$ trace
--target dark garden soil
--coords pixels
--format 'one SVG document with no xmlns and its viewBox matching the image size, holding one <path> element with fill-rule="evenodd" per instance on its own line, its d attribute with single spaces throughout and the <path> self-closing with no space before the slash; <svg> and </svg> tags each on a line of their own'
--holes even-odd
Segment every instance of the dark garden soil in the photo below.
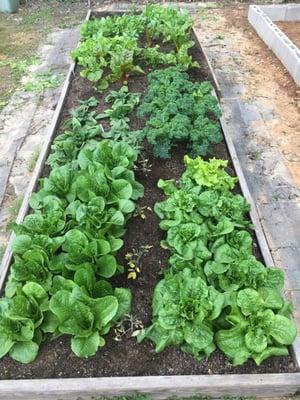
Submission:
<svg viewBox="0 0 300 400">
<path fill-rule="evenodd" d="M 252 360 L 239 367 L 233 367 L 223 353 L 217 350 L 207 359 L 198 362 L 191 356 L 182 352 L 179 348 L 171 347 L 159 354 L 155 353 L 152 343 L 146 340 L 141 344 L 137 344 L 136 339 L 125 335 L 121 341 L 116 341 L 113 328 L 106 338 L 106 346 L 99 350 L 95 356 L 88 359 L 77 358 L 72 352 L 70 346 L 70 336 L 63 336 L 54 340 L 47 340 L 41 345 L 39 355 L 35 361 L 27 365 L 19 364 L 7 356 L 0 361 L 0 379 L 58 378 L 79 377 L 167 375 L 223 374 L 236 373 L 278 373 L 293 372 L 297 370 L 291 356 L 283 357 L 272 357 L 267 360 L 258 368 Z M 124 238 L 124 245 L 118 256 L 119 263 L 126 266 L 125 254 L 146 245 L 154 246 L 142 258 L 141 272 L 136 280 L 128 280 L 126 273 L 114 279 L 115 286 L 131 288 L 133 298 L 132 315 L 141 321 L 147 327 L 151 322 L 151 304 L 154 287 L 161 278 L 161 272 L 167 265 L 169 253 L 160 247 L 160 242 L 165 234 L 160 230 L 158 217 L 152 211 L 146 211 L 146 219 L 144 220 L 138 216 L 131 218 L 127 225 L 127 232 Z M 157 187 L 157 183 L 160 178 L 167 179 L 173 178 L 178 179 L 184 170 L 183 157 L 186 152 L 184 144 L 174 149 L 172 156 L 169 160 L 155 159 L 146 144 L 142 157 L 147 158 L 152 166 L 150 172 L 146 173 L 136 170 L 137 179 L 145 186 L 145 196 L 138 202 L 138 206 L 147 206 L 153 208 L 156 201 L 162 201 L 164 197 L 161 191 Z M 62 116 L 61 127 L 70 109 L 78 106 L 78 101 L 94 96 L 100 101 L 96 111 L 101 111 L 106 107 L 104 99 L 108 91 L 100 94 L 95 91 L 89 81 L 80 77 L 77 67 Z M 201 64 L 201 68 L 191 71 L 190 75 L 193 80 L 204 80 L 211 79 L 210 74 L 203 55 L 198 48 L 194 46 L 193 55 Z M 144 93 L 147 88 L 147 74 L 131 77 L 128 82 L 130 91 Z M 212 153 L 214 157 L 229 159 L 229 154 L 224 142 L 214 147 Z M 143 128 L 144 121 L 132 114 L 131 123 L 133 129 Z M 262 258 L 254 237 L 254 252 L 258 258 Z M 234 174 L 233 165 L 229 162 L 228 172 Z"/>
</svg>

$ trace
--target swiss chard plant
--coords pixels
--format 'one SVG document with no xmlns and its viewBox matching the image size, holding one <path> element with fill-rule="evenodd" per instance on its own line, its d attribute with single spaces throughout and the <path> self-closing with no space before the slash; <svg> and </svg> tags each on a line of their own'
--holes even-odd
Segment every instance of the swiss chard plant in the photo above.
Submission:
<svg viewBox="0 0 300 400">
<path fill-rule="evenodd" d="M 189 80 L 188 74 L 180 71 L 177 67 L 171 67 L 153 72 L 148 75 L 149 88 L 143 102 L 138 109 L 138 116 L 142 117 L 146 115 L 149 117 L 147 121 L 143 132 L 147 140 L 153 147 L 154 155 L 163 158 L 170 158 L 172 148 L 182 142 L 187 143 L 189 150 L 194 154 L 206 155 L 210 150 L 212 144 L 219 143 L 222 139 L 219 124 L 217 119 L 220 114 L 220 110 L 216 98 L 211 95 L 212 88 L 209 82 L 195 83 Z"/>
<path fill-rule="evenodd" d="M 136 61 L 136 57 L 140 52 L 137 38 L 124 35 L 109 37 L 103 36 L 102 32 L 98 32 L 97 34 L 81 42 L 79 46 L 72 52 L 72 57 L 83 67 L 81 75 L 94 83 L 99 90 L 107 89 L 111 82 L 120 81 L 122 84 L 126 82 L 130 74 L 138 72 L 142 73 L 143 71 Z"/>
<path fill-rule="evenodd" d="M 125 85 L 130 75 L 143 72 L 141 62 L 154 68 L 160 65 L 177 65 L 181 69 L 187 70 L 191 67 L 198 67 L 199 65 L 189 53 L 189 49 L 194 46 L 194 42 L 189 38 L 192 25 L 192 21 L 187 12 L 158 5 L 147 5 L 140 15 L 132 15 L 114 16 L 86 21 L 81 28 L 81 41 L 78 47 L 72 52 L 72 56 L 82 68 L 81 75 L 94 83 L 95 87 L 100 90 L 106 89 L 111 82 L 119 81 Z M 160 46 L 153 42 L 158 39 L 172 44 L 173 50 L 165 53 L 160 50 Z M 146 38 L 146 47 L 140 45 L 143 34 Z"/>
<path fill-rule="evenodd" d="M 193 24 L 193 20 L 189 15 L 188 11 L 169 7 L 162 7 L 161 5 L 149 4 L 144 9 L 141 15 L 141 19 L 144 24 L 144 28 L 149 47 L 150 47 L 154 39 L 162 38 L 166 42 L 172 42 L 174 45 L 177 52 L 180 50 L 181 46 L 189 42 L 190 38 L 190 32 Z"/>
<path fill-rule="evenodd" d="M 102 18 L 92 18 L 81 25 L 80 33 L 83 40 L 96 36 L 100 32 L 106 37 L 112 38 L 116 36 L 126 35 L 127 36 L 138 37 L 142 33 L 144 29 L 144 25 L 141 19 L 141 15 L 124 14 L 120 16 L 115 15 Z"/>
</svg>

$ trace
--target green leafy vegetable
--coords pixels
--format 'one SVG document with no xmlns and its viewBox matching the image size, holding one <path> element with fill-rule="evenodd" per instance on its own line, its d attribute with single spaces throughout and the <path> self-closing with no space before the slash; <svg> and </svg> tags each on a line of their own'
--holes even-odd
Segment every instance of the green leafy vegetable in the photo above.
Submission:
<svg viewBox="0 0 300 400">
<path fill-rule="evenodd" d="M 219 124 L 217 118 L 220 114 L 217 100 L 211 95 L 212 88 L 209 82 L 194 83 L 189 80 L 188 74 L 182 72 L 176 67 L 170 67 L 165 69 L 152 72 L 148 76 L 149 85 L 147 94 L 138 110 L 138 116 L 142 117 L 146 115 L 150 115 L 143 132 L 146 138 L 153 147 L 154 154 L 161 158 L 169 158 L 172 147 L 181 142 L 187 142 L 190 150 L 194 154 L 206 155 L 209 151 L 211 144 L 218 143 L 222 140 Z"/>
<path fill-rule="evenodd" d="M 72 57 L 82 66 L 81 75 L 97 85 L 98 90 L 105 90 L 111 82 L 119 81 L 124 85 L 127 81 L 130 75 L 137 73 L 143 73 L 140 63 L 145 61 L 154 67 L 171 64 L 177 65 L 182 69 L 199 66 L 189 53 L 189 49 L 194 46 L 194 42 L 190 40 L 190 32 L 193 22 L 188 12 L 158 5 L 147 5 L 140 15 L 131 15 L 115 16 L 91 20 L 84 23 L 81 29 L 81 41 L 79 45 L 72 53 Z M 168 53 L 161 52 L 158 45 L 152 46 L 153 39 L 158 39 L 172 44 L 174 49 Z M 144 48 L 140 46 L 140 37 L 145 34 L 148 45 Z"/>
<path fill-rule="evenodd" d="M 123 86 L 119 91 L 111 91 L 109 95 L 105 98 L 105 102 L 112 103 L 112 107 L 106 110 L 97 117 L 101 119 L 109 119 L 110 125 L 110 130 L 102 132 L 101 136 L 105 138 L 110 138 L 116 141 L 123 141 L 129 143 L 133 147 L 138 149 L 142 138 L 142 131 L 131 131 L 129 124 L 130 120 L 128 116 L 139 103 L 140 94 L 136 93 L 130 93 L 127 86 Z"/>
<path fill-rule="evenodd" d="M 208 355 L 216 349 L 213 340 L 213 332 L 212 321 L 218 317 L 222 309 L 224 301 L 224 296 L 212 287 L 208 287 L 205 282 L 199 277 L 193 276 L 191 270 L 187 268 L 173 276 L 170 275 L 161 280 L 155 289 L 153 299 L 153 324 L 139 335 L 138 340 L 141 341 L 147 337 L 155 343 L 157 352 L 164 350 L 167 346 L 174 345 L 180 346 L 183 351 L 190 353 L 198 359 Z"/>
<path fill-rule="evenodd" d="M 56 137 L 51 147 L 52 152 L 47 160 L 47 164 L 51 166 L 52 168 L 63 165 L 70 162 L 75 161 L 81 148 L 89 141 L 96 137 L 100 137 L 103 131 L 103 127 L 99 124 L 96 112 L 90 109 L 97 106 L 98 102 L 93 96 L 89 99 L 84 101 L 80 101 L 80 105 L 78 108 L 71 110 L 71 117 L 65 124 L 65 131 Z"/>
<path fill-rule="evenodd" d="M 124 269 L 116 261 L 115 254 L 123 245 L 122 237 L 125 232 L 124 226 L 136 207 L 134 201 L 143 195 L 143 187 L 135 179 L 133 170 L 138 151 L 125 142 L 105 140 L 99 142 L 88 140 L 84 136 L 81 150 L 78 141 L 76 145 L 76 158 L 62 166 L 57 158 L 48 178 L 40 180 L 41 188 L 31 199 L 32 213 L 27 216 L 22 224 L 14 225 L 16 236 L 13 246 L 14 259 L 5 292 L 7 297 L 0 300 L 0 328 L 2 349 L 0 353 L 1 358 L 6 354 L 22 363 L 29 363 L 36 358 L 40 343 L 45 334 L 71 334 L 71 348 L 78 357 L 88 357 L 94 355 L 99 348 L 105 345 L 104 337 L 115 323 L 130 311 L 131 295 L 128 289 L 120 288 L 114 289 L 107 280 Z M 85 111 L 95 102 L 90 99 L 89 104 L 82 104 L 82 118 L 85 118 Z"/>
<path fill-rule="evenodd" d="M 231 300 L 231 310 L 226 319 L 232 327 L 228 329 L 222 329 L 217 332 L 216 337 L 216 342 L 218 346 L 226 355 L 232 359 L 235 366 L 243 363 L 249 358 L 253 358 L 256 364 L 260 365 L 263 360 L 272 355 L 288 355 L 288 350 L 286 346 L 292 343 L 295 339 L 297 333 L 295 323 L 287 316 L 281 315 L 281 310 L 284 306 L 284 302 L 276 289 L 268 289 L 266 294 L 265 288 L 262 288 L 257 291 L 253 289 L 245 289 L 238 292 Z"/>
<path fill-rule="evenodd" d="M 172 344 L 178 346 L 198 359 L 213 352 L 217 345 L 230 359 L 236 365 L 242 364 L 252 357 L 258 365 L 270 356 L 288 354 L 287 346 L 293 342 L 296 336 L 296 326 L 291 317 L 292 309 L 290 303 L 284 301 L 281 296 L 284 280 L 283 272 L 275 268 L 267 268 L 252 255 L 252 237 L 248 230 L 250 226 L 247 217 L 249 207 L 244 198 L 231 192 L 237 180 L 225 171 L 227 161 L 213 159 L 205 161 L 199 157 L 192 159 L 185 155 L 186 170 L 178 181 L 170 180 L 159 180 L 158 185 L 168 197 L 165 201 L 155 204 L 154 210 L 161 220 L 160 227 L 166 231 L 166 237 L 160 244 L 171 251 L 170 266 L 164 273 L 164 278 L 155 287 L 152 305 L 153 311 L 152 325 L 139 334 L 138 340 L 149 339 L 155 343 L 157 352 L 161 351 Z"/>
</svg>

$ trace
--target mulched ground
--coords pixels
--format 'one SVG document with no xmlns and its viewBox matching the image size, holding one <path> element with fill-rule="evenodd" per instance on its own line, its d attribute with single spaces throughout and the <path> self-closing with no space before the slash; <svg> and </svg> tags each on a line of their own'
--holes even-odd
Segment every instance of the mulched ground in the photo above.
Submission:
<svg viewBox="0 0 300 400">
<path fill-rule="evenodd" d="M 252 360 L 239 367 L 233 367 L 225 356 L 219 351 L 215 351 L 210 357 L 199 362 L 189 355 L 182 352 L 177 348 L 172 347 L 159 354 L 155 353 L 151 342 L 145 341 L 138 346 L 135 338 L 125 337 L 120 342 L 114 341 L 114 334 L 113 329 L 106 338 L 106 346 L 98 352 L 95 356 L 88 359 L 79 359 L 72 352 L 70 348 L 70 337 L 64 336 L 55 340 L 47 340 L 41 345 L 40 352 L 36 360 L 28 365 L 22 365 L 5 356 L 0 362 L 0 379 L 79 377 L 126 376 L 171 375 L 219 374 L 240 373 L 273 373 L 296 372 L 292 357 L 273 357 L 268 359 L 258 368 Z M 145 221 L 138 217 L 132 218 L 127 225 L 127 232 L 124 238 L 125 243 L 118 256 L 120 264 L 126 265 L 125 254 L 134 248 L 138 249 L 143 245 L 150 245 L 154 247 L 142 258 L 142 272 L 136 281 L 127 280 L 126 274 L 115 278 L 115 284 L 124 287 L 128 287 L 132 290 L 133 299 L 132 314 L 141 320 L 146 327 L 151 321 L 151 304 L 154 287 L 161 278 L 161 272 L 167 265 L 169 253 L 160 247 L 160 241 L 164 235 L 159 226 L 159 218 L 153 213 L 148 212 Z M 138 202 L 139 206 L 149 206 L 153 209 L 154 204 L 164 199 L 162 193 L 156 186 L 159 179 L 179 178 L 184 169 L 183 162 L 183 157 L 186 151 L 184 144 L 173 151 L 172 158 L 168 160 L 160 160 L 153 158 L 150 149 L 146 146 L 143 155 L 152 165 L 152 170 L 148 173 L 137 172 L 137 178 L 145 186 L 145 196 Z M 101 112 L 106 106 L 104 101 L 107 91 L 101 95 L 93 90 L 91 83 L 81 77 L 77 68 L 65 106 L 61 123 L 67 118 L 69 109 L 78 106 L 78 99 L 87 99 L 94 95 L 100 102 L 97 111 Z M 194 58 L 198 60 L 202 66 L 200 70 L 191 71 L 191 78 L 200 81 L 210 79 L 209 71 L 201 52 L 195 47 L 193 51 Z M 147 80 L 146 75 L 140 75 L 129 79 L 129 87 L 130 91 L 145 93 L 147 86 Z M 226 146 L 222 143 L 214 148 L 212 152 L 215 157 L 230 159 Z M 138 129 L 143 127 L 144 121 L 139 119 L 132 115 L 132 129 Z M 254 252 L 260 258 L 260 253 L 255 243 Z M 228 168 L 229 172 L 234 173 L 231 163 Z"/>
</svg>

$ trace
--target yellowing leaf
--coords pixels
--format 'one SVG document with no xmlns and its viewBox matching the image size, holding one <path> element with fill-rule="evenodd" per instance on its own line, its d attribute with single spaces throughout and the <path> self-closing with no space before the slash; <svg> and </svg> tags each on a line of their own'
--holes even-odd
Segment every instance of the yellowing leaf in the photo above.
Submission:
<svg viewBox="0 0 300 400">
<path fill-rule="evenodd" d="M 140 330 L 136 330 L 132 332 L 131 337 L 135 337 L 142 331 Z"/>
<path fill-rule="evenodd" d="M 136 272 L 133 271 L 129 273 L 127 277 L 129 279 L 134 279 L 134 281 L 137 277 L 137 276 Z"/>
<path fill-rule="evenodd" d="M 134 268 L 136 267 L 135 263 L 133 261 L 129 261 L 128 263 L 129 267 Z"/>
</svg>

